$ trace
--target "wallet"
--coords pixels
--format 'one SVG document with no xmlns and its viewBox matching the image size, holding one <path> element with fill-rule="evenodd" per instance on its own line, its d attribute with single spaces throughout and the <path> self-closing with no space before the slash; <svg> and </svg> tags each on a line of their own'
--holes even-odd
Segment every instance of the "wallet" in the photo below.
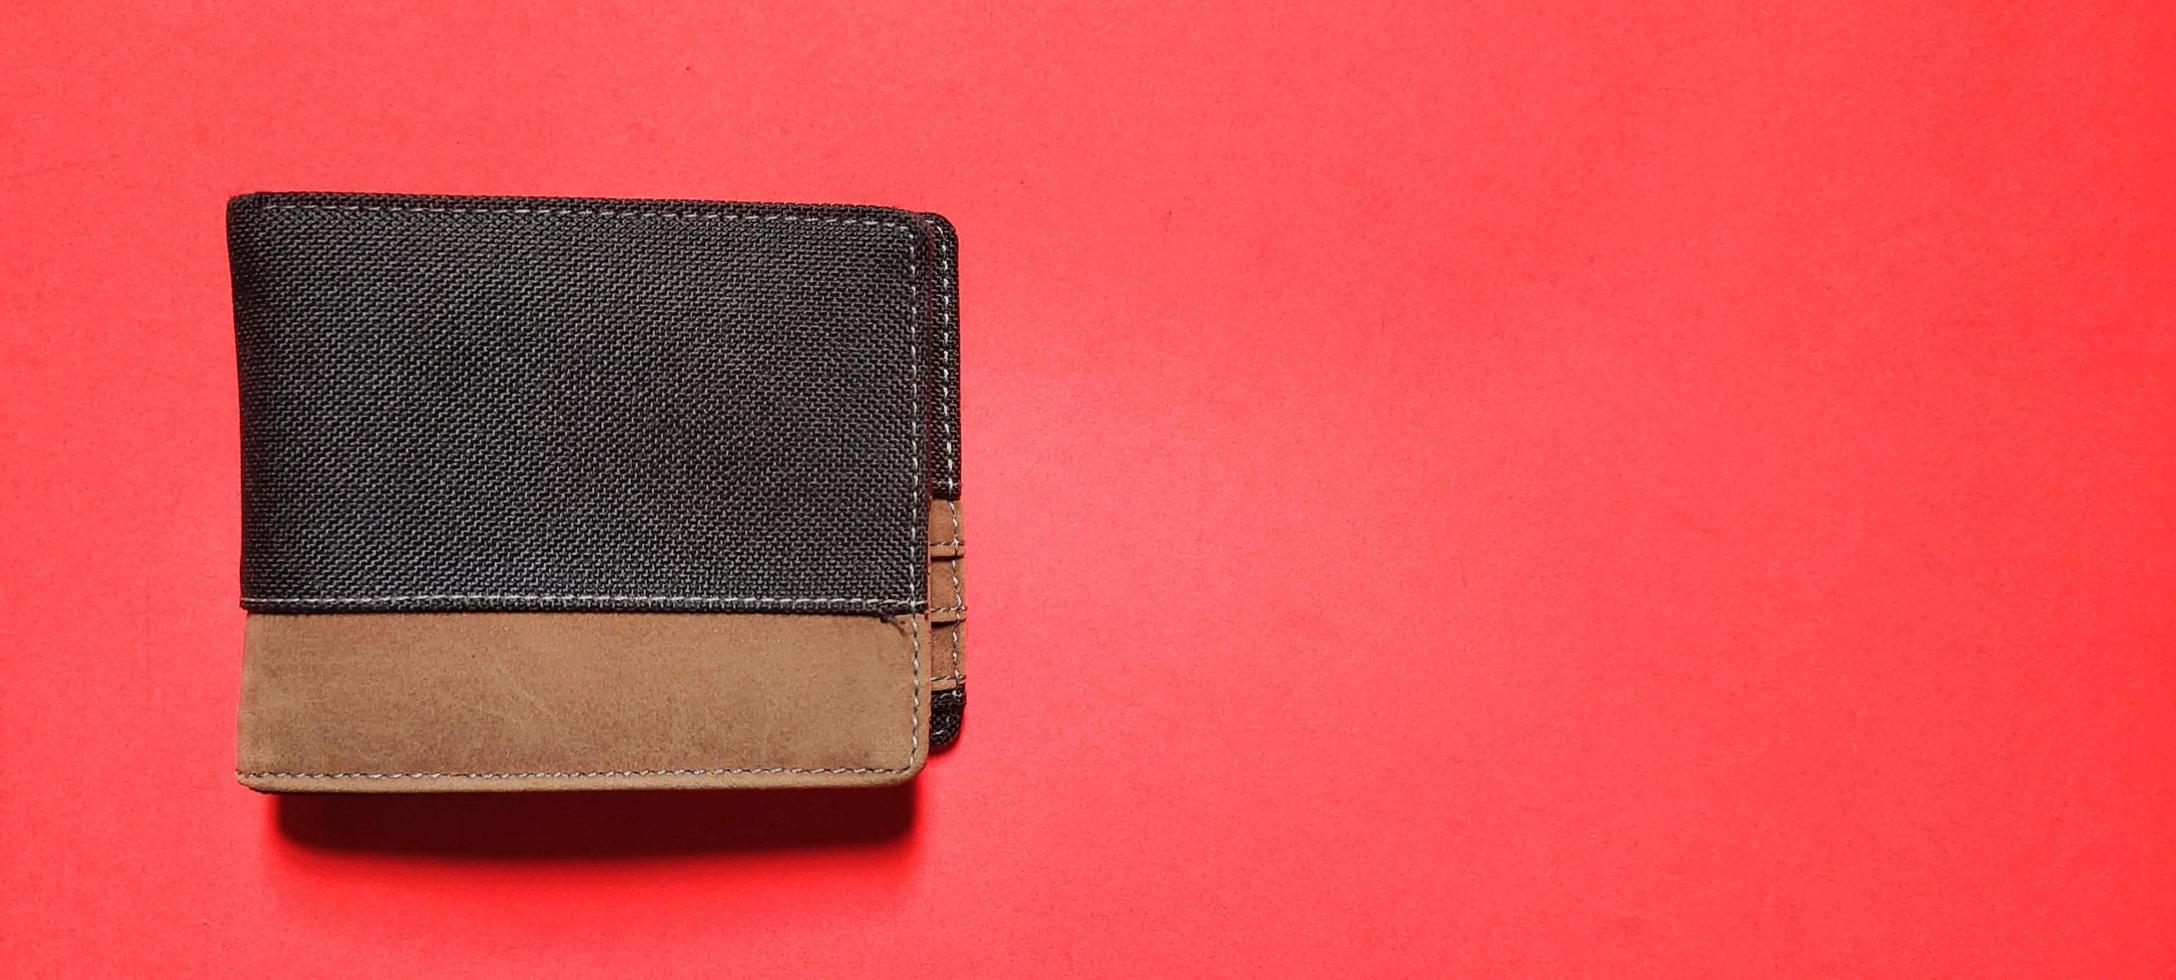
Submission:
<svg viewBox="0 0 2176 980">
<path fill-rule="evenodd" d="M 240 385 L 243 650 L 237 777 L 269 793 L 879 785 L 906 781 L 959 733 L 964 707 L 957 242 L 952 225 L 935 214 L 875 207 L 678 201 L 271 193 L 234 198 L 227 211 Z"/>
</svg>

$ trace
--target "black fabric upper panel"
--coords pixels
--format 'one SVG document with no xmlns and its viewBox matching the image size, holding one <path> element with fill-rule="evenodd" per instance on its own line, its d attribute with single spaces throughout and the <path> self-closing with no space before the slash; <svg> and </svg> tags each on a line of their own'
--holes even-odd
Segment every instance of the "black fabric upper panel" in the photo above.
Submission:
<svg viewBox="0 0 2176 980">
<path fill-rule="evenodd" d="M 677 202 L 257 194 L 234 200 L 229 211 L 243 417 L 244 606 L 265 611 L 392 609 L 722 609 L 894 612 L 923 603 L 925 499 L 942 463 L 932 430 L 955 415 L 927 385 L 938 357 L 930 223 L 920 215 L 884 209 Z"/>
</svg>

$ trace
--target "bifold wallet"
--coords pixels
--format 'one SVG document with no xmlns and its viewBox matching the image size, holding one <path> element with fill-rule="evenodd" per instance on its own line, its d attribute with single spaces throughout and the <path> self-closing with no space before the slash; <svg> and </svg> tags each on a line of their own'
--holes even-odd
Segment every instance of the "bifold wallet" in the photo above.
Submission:
<svg viewBox="0 0 2176 980">
<path fill-rule="evenodd" d="M 238 778 L 273 793 L 872 785 L 906 781 L 960 730 L 963 702 L 956 234 L 941 216 L 873 207 L 567 199 L 257 193 L 232 200 L 227 214 L 241 392 L 243 673 Z"/>
</svg>

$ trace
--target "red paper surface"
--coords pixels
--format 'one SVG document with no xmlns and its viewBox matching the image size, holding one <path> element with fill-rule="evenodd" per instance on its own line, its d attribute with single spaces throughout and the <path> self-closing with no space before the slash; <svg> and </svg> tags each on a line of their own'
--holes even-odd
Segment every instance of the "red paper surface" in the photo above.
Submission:
<svg viewBox="0 0 2176 980">
<path fill-rule="evenodd" d="M 2176 391 L 2176 18 L 2167 4 L 1750 5 L 751 5 L 26 5 L 0 20 L 0 970 L 19 975 L 1629 975 L 2166 976 L 2176 962 Z M 943 211 L 962 228 L 971 698 L 964 740 L 908 790 L 869 796 L 645 795 L 283 803 L 245 792 L 231 777 L 239 643 L 235 396 L 222 201 L 269 188 L 874 202 Z"/>
</svg>

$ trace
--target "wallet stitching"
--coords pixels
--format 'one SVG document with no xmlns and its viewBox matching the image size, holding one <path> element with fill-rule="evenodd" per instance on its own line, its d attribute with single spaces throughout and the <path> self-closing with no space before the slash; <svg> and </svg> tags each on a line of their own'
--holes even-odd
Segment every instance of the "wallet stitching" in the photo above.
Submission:
<svg viewBox="0 0 2176 980">
<path fill-rule="evenodd" d="M 946 562 L 953 591 L 953 611 L 965 613 L 966 603 L 961 572 L 961 560 L 951 559 Z M 952 523 L 954 540 L 960 540 L 961 532 L 956 505 L 948 503 L 947 510 Z"/>
<path fill-rule="evenodd" d="M 620 217 L 656 217 L 685 219 L 775 221 L 839 224 L 856 224 L 891 228 L 913 236 L 913 230 L 909 224 L 878 219 L 782 214 L 766 214 L 726 212 L 540 208 L 482 208 L 439 206 L 375 205 L 340 205 L 309 203 L 268 203 L 259 205 L 259 210 L 318 210 L 345 211 L 500 214 Z"/>
<path fill-rule="evenodd" d="M 790 604 L 805 605 L 840 605 L 864 607 L 880 611 L 910 611 L 915 604 L 912 600 L 892 600 L 845 598 L 681 596 L 668 595 L 523 594 L 425 594 L 359 597 L 243 597 L 243 602 L 257 605 L 305 603 L 312 604 L 368 604 L 419 601 L 528 599 L 544 601 L 651 601 Z"/>
<path fill-rule="evenodd" d="M 840 774 L 901 772 L 903 768 L 789 767 L 737 768 L 510 772 L 351 772 L 329 773 L 271 771 L 237 772 L 239 778 L 361 779 L 431 779 L 448 778 L 483 779 L 635 777 L 690 775 L 757 774 Z"/>
<path fill-rule="evenodd" d="M 919 697 L 924 679 L 920 672 L 920 627 L 923 621 L 921 617 L 909 616 L 908 621 L 912 659 L 910 690 L 912 701 L 910 712 L 910 744 L 908 758 L 898 771 L 911 767 L 915 755 L 920 749 L 919 737 L 921 704 Z"/>
<path fill-rule="evenodd" d="M 932 616 L 938 612 L 966 614 L 966 605 L 960 560 L 954 558 L 947 563 L 953 590 L 953 608 L 933 611 Z M 961 660 L 961 634 L 959 625 L 955 623 L 950 628 L 951 647 L 950 651 L 951 669 L 950 679 L 956 682 L 965 680 Z M 963 536 L 956 501 L 946 501 L 946 509 L 950 519 L 953 541 L 960 542 Z"/>
<path fill-rule="evenodd" d="M 958 340 L 956 312 L 957 281 L 955 268 L 949 259 L 949 246 L 942 235 L 932 235 L 931 239 L 935 246 L 943 287 L 936 298 L 937 316 L 949 350 L 957 354 Z M 945 430 L 945 459 L 948 485 L 957 486 L 959 473 L 958 423 L 956 418 L 946 418 L 946 413 L 938 412 L 940 424 Z M 956 414 L 958 403 L 952 385 L 953 381 L 950 363 L 941 361 L 938 366 L 940 398 L 948 399 Z M 946 309 L 948 301 L 956 309 L 951 312 Z"/>
<path fill-rule="evenodd" d="M 911 373 L 918 370 L 918 237 L 908 225 L 872 219 L 721 213 L 514 208 L 469 208 L 434 206 L 267 204 L 262 209 L 535 214 L 660 217 L 735 220 L 777 220 L 890 227 L 908 234 L 908 277 L 909 310 L 907 335 L 909 346 L 909 471 L 921 482 L 919 383 Z M 582 778 L 586 777 L 727 774 L 818 774 L 895 773 L 910 770 L 920 749 L 919 740 L 922 684 L 920 627 L 921 617 L 909 615 L 910 677 L 909 752 L 901 767 L 725 767 L 705 769 L 508 773 L 296 773 L 274 772 L 238 773 L 242 777 L 342 779 L 435 778 Z M 356 597 L 334 600 L 284 599 L 244 601 L 295 602 L 328 601 L 352 604 L 422 598 L 669 599 L 676 601 L 778 601 L 807 604 L 846 603 L 897 605 L 897 600 L 815 598 L 782 600 L 715 597 L 676 597 L 471 595 L 410 597 Z M 926 606 L 926 552 L 922 545 L 925 520 L 915 520 L 923 498 L 918 493 L 908 501 L 909 554 L 914 570 L 923 574 Z M 952 512 L 957 537 L 957 510 Z"/>
<path fill-rule="evenodd" d="M 907 223 L 865 218 L 731 212 L 624 210 L 577 208 L 530 208 L 300 203 L 263 203 L 258 210 L 295 210 L 542 215 L 804 222 L 826 224 L 852 224 L 890 228 L 908 236 L 908 274 L 905 283 L 909 293 L 908 339 L 910 372 L 920 365 L 916 335 L 919 317 L 917 245 L 920 237 Z M 820 597 L 812 598 L 639 595 L 423 594 L 415 595 L 350 597 L 242 597 L 242 603 L 257 605 L 293 604 L 366 605 L 420 601 L 532 599 L 542 601 L 660 601 L 718 603 L 765 603 L 812 605 L 856 605 L 878 612 L 912 610 L 916 604 L 913 600 Z M 921 454 L 917 421 L 909 425 L 910 468 L 920 484 Z M 910 420 L 919 420 L 919 383 L 909 378 Z M 909 546 L 916 567 L 925 561 L 913 539 L 917 536 L 910 521 Z M 918 495 L 908 506 L 910 519 L 920 499 Z"/>
<path fill-rule="evenodd" d="M 953 530 L 950 541 L 933 542 L 929 545 L 933 550 L 939 548 L 962 548 L 964 543 L 958 518 L 958 502 L 953 500 L 942 501 L 947 507 Z M 957 559 L 957 554 L 948 556 L 936 556 L 948 559 Z"/>
</svg>

